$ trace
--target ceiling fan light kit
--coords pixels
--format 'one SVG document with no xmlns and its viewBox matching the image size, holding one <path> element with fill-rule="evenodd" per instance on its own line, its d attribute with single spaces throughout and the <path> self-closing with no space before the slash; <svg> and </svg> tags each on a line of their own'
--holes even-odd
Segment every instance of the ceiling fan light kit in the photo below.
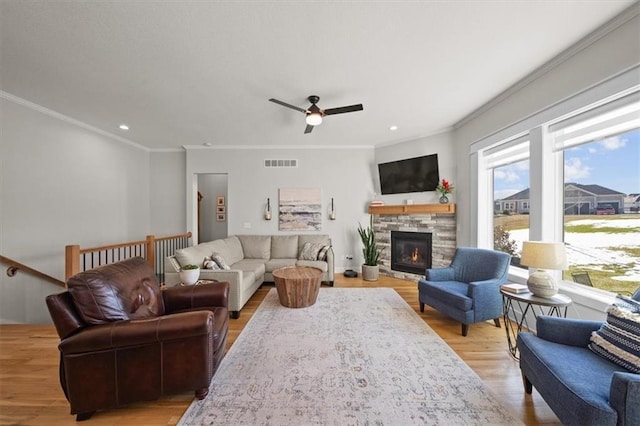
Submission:
<svg viewBox="0 0 640 426">
<path fill-rule="evenodd" d="M 322 115 L 318 112 L 313 112 L 306 115 L 306 123 L 309 125 L 314 126 L 318 125 L 322 123 Z"/>
<path fill-rule="evenodd" d="M 276 103 L 282 106 L 296 110 L 305 114 L 305 121 L 307 125 L 304 132 L 306 134 L 311 132 L 314 126 L 321 124 L 324 116 L 339 114 L 350 112 L 361 111 L 363 110 L 363 104 L 356 104 L 348 106 L 326 109 L 321 109 L 317 106 L 317 102 L 319 102 L 320 97 L 316 95 L 312 95 L 307 98 L 311 105 L 308 109 L 304 109 L 270 97 L 269 101 Z"/>
</svg>

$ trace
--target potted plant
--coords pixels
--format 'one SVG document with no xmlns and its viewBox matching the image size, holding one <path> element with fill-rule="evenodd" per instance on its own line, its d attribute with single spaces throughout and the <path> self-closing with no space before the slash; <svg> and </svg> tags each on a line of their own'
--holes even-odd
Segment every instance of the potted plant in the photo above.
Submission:
<svg viewBox="0 0 640 426">
<path fill-rule="evenodd" d="M 435 189 L 441 194 L 439 201 L 440 203 L 444 204 L 449 202 L 449 200 L 447 196 L 448 194 L 453 193 L 452 192 L 454 188 L 446 179 L 442 179 L 442 180 Z"/>
<path fill-rule="evenodd" d="M 181 268 L 179 274 L 180 280 L 183 285 L 192 285 L 196 283 L 199 279 L 200 273 L 200 269 L 197 265 L 191 264 L 187 264 Z"/>
<path fill-rule="evenodd" d="M 362 276 L 365 281 L 377 281 L 379 274 L 379 267 L 378 262 L 381 252 L 375 241 L 375 234 L 373 226 L 373 218 L 371 215 L 370 219 L 370 223 L 368 227 L 364 228 L 359 224 L 358 230 L 363 246 L 364 263 L 362 266 Z"/>
</svg>

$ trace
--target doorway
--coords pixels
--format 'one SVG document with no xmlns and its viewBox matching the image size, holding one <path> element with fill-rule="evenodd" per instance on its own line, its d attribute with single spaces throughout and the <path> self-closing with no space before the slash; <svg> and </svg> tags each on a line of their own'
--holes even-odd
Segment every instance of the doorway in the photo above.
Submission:
<svg viewBox="0 0 640 426">
<path fill-rule="evenodd" d="M 197 202 L 198 206 L 197 214 L 198 242 L 205 242 L 228 237 L 228 220 L 229 208 L 227 195 L 228 185 L 228 174 L 223 174 L 212 173 L 210 174 L 197 174 L 198 192 Z"/>
</svg>

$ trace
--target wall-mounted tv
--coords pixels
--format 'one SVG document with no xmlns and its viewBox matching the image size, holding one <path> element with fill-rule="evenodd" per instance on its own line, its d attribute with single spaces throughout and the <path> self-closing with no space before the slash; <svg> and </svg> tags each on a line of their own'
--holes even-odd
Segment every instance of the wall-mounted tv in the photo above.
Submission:
<svg viewBox="0 0 640 426">
<path fill-rule="evenodd" d="M 439 179 L 438 159 L 437 154 L 432 154 L 419 157 L 378 164 L 381 189 L 381 194 L 393 194 L 417 192 L 434 191 L 438 185 Z"/>
</svg>

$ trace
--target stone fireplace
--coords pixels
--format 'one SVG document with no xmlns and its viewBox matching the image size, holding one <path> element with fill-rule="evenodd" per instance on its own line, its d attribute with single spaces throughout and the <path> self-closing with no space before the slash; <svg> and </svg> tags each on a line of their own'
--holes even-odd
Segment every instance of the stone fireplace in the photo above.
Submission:
<svg viewBox="0 0 640 426">
<path fill-rule="evenodd" d="M 379 261 L 380 274 L 399 278 L 416 281 L 424 277 L 424 271 L 428 266 L 417 268 L 411 271 L 397 270 L 392 264 L 392 231 L 404 233 L 425 233 L 431 235 L 431 244 L 430 267 L 444 267 L 449 266 L 455 252 L 456 244 L 456 225 L 455 204 L 425 204 L 423 205 L 373 206 L 368 210 L 373 216 L 376 240 L 382 251 Z"/>
<path fill-rule="evenodd" d="M 416 274 L 423 274 L 425 269 L 431 268 L 432 234 L 425 232 L 413 232 L 391 231 L 390 235 L 391 239 L 391 269 L 395 271 L 406 272 Z"/>
</svg>

